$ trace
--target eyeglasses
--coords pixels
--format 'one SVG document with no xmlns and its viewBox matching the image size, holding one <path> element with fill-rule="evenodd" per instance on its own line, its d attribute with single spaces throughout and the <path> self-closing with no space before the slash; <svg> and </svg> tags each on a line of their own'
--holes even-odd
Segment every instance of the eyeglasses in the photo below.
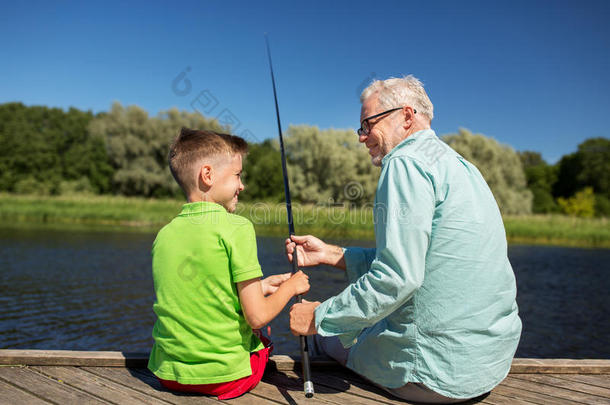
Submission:
<svg viewBox="0 0 610 405">
<path fill-rule="evenodd" d="M 361 122 L 361 127 L 357 130 L 357 134 L 360 136 L 365 135 L 369 135 L 371 127 L 370 123 L 369 125 L 369 120 L 382 116 L 401 109 L 405 107 L 397 107 L 399 108 L 394 108 L 374 115 L 366 118 Z M 413 113 L 415 114 L 417 110 L 413 109 Z"/>
</svg>

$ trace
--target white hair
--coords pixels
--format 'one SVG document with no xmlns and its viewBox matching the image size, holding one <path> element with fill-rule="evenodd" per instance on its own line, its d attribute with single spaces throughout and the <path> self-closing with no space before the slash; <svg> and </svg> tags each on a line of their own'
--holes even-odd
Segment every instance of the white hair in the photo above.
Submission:
<svg viewBox="0 0 610 405">
<path fill-rule="evenodd" d="M 388 109 L 409 105 L 416 110 L 418 114 L 422 114 L 431 121 L 433 118 L 433 105 L 430 100 L 420 81 L 411 74 L 402 78 L 391 78 L 384 80 L 374 80 L 368 87 L 364 89 L 360 97 L 361 104 L 371 96 L 377 94 L 380 107 Z"/>
</svg>

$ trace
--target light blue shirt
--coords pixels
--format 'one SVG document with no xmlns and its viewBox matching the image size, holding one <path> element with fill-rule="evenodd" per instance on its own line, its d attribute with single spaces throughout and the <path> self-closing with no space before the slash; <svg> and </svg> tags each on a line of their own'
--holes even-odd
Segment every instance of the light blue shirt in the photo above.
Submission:
<svg viewBox="0 0 610 405">
<path fill-rule="evenodd" d="M 514 273 L 508 259 L 505 231 L 497 203 L 478 169 L 453 150 L 428 129 L 409 136 L 383 158 L 374 206 L 376 249 L 348 248 L 344 250 L 348 278 L 351 283 L 344 291 L 322 303 L 315 311 L 315 322 L 318 333 L 323 336 L 338 336 L 345 347 L 350 347 L 347 366 L 376 383 L 389 388 L 398 388 L 409 382 L 422 383 L 439 394 L 454 398 L 469 398 L 488 392 L 506 377 L 520 338 L 521 322 L 518 314 Z"/>
</svg>

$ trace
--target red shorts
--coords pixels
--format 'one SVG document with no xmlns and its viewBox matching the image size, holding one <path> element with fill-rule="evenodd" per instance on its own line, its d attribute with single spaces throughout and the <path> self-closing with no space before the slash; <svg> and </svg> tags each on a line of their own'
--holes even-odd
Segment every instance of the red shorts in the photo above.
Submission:
<svg viewBox="0 0 610 405">
<path fill-rule="evenodd" d="M 263 336 L 259 336 L 264 345 L 265 343 L 265 348 L 251 354 L 250 359 L 252 374 L 234 381 L 211 384 L 200 384 L 196 385 L 186 384 L 182 384 L 175 381 L 159 379 L 160 383 L 167 389 L 175 391 L 204 394 L 208 395 L 217 396 L 219 400 L 232 399 L 252 390 L 259 383 L 262 378 L 272 349 L 271 341 Z"/>
</svg>

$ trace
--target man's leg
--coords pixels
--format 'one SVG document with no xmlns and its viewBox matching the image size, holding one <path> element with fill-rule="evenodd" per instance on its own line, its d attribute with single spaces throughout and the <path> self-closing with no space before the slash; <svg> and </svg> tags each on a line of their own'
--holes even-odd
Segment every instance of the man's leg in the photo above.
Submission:
<svg viewBox="0 0 610 405">
<path fill-rule="evenodd" d="M 326 355 L 332 358 L 342 365 L 342 367 L 346 365 L 349 352 L 349 349 L 344 348 L 340 341 L 337 337 L 323 337 L 319 335 L 314 335 L 313 338 L 313 346 L 314 351 L 313 351 L 312 355 Z"/>
<path fill-rule="evenodd" d="M 419 383 L 408 383 L 401 387 L 394 389 L 385 387 L 373 382 L 362 376 L 364 378 L 384 390 L 397 397 L 408 401 L 435 404 L 449 404 L 463 402 L 470 399 L 457 399 L 446 397 L 435 392 L 424 385 Z M 343 366 L 346 365 L 349 353 L 349 349 L 344 348 L 337 336 L 329 337 L 323 337 L 318 335 L 314 335 L 313 343 L 314 349 L 312 355 L 327 355 L 335 360 Z"/>
<path fill-rule="evenodd" d="M 449 404 L 458 403 L 470 400 L 471 399 L 458 399 L 446 397 L 435 392 L 423 384 L 419 383 L 408 383 L 401 387 L 393 389 L 387 388 L 377 384 L 376 385 L 395 396 L 404 400 L 414 402 L 432 404 Z"/>
</svg>

